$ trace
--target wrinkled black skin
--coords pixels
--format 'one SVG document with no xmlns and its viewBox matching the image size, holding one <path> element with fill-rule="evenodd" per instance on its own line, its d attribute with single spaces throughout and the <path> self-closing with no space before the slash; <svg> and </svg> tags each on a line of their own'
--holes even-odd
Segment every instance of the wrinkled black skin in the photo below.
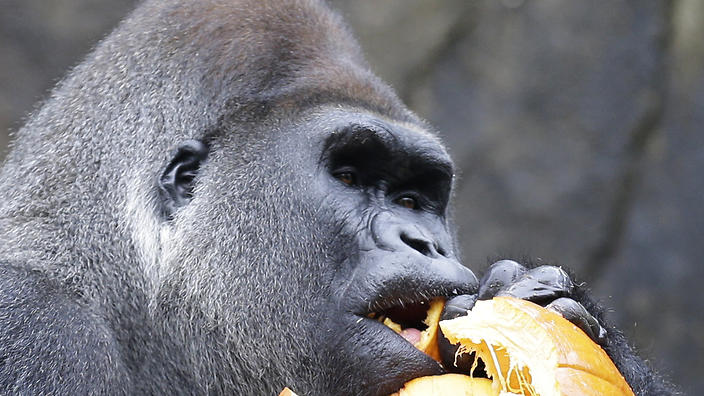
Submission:
<svg viewBox="0 0 704 396">
<path fill-rule="evenodd" d="M 338 16 L 317 0 L 145 1 L 142 5 L 53 91 L 52 95 L 19 132 L 0 179 L 0 394 L 276 394 L 286 385 L 302 395 L 386 395 L 417 376 L 442 373 L 444 368 L 367 315 L 395 305 L 461 295 L 465 301 L 505 292 L 549 304 L 558 297 L 579 301 L 586 310 L 555 303 L 576 322 L 599 334 L 599 323 L 607 329 L 604 346 L 638 394 L 667 394 L 662 382 L 632 352 L 619 332 L 605 325 L 600 310 L 578 286 L 564 290 L 564 277 L 535 282 L 503 277 L 505 285 L 488 289 L 460 262 L 448 211 L 454 176 L 453 163 L 432 130 L 404 107 L 393 92 L 369 71 L 356 44 Z"/>
</svg>

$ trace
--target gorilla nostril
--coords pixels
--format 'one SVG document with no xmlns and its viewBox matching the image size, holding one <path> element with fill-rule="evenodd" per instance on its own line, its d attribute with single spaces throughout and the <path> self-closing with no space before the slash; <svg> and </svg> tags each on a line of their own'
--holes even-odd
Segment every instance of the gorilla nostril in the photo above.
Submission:
<svg viewBox="0 0 704 396">
<path fill-rule="evenodd" d="M 431 243 L 427 241 L 422 239 L 414 238 L 404 233 L 402 233 L 400 237 L 403 242 L 415 250 L 426 256 L 433 256 L 433 251 L 431 248 Z"/>
<path fill-rule="evenodd" d="M 444 257 L 448 257 L 447 252 L 441 247 L 436 244 L 435 246 L 434 244 L 436 252 L 439 254 Z"/>
</svg>

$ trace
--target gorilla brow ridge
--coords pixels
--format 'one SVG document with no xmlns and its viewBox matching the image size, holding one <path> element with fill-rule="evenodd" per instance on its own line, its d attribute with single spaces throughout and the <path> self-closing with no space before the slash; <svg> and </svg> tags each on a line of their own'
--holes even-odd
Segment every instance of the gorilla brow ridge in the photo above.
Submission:
<svg viewBox="0 0 704 396">
<path fill-rule="evenodd" d="M 327 90 L 322 91 L 305 87 L 291 90 L 286 89 L 267 95 L 244 96 L 232 97 L 225 102 L 225 111 L 218 119 L 217 123 L 218 127 L 213 128 L 209 131 L 209 135 L 217 134 L 225 126 L 235 123 L 258 123 L 278 112 L 292 113 L 294 115 L 303 113 L 313 108 L 327 106 L 356 108 L 372 113 L 389 115 L 393 121 L 411 124 L 418 123 L 417 119 L 387 103 L 381 103 L 364 98 L 359 98 L 346 92 Z M 210 137 L 206 135 L 206 141 Z"/>
</svg>

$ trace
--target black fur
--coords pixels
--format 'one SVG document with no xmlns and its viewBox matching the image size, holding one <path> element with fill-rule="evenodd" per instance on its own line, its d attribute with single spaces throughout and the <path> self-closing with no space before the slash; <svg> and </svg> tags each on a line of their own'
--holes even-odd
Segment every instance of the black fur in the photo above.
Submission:
<svg viewBox="0 0 704 396">
<path fill-rule="evenodd" d="M 393 92 L 368 70 L 360 51 L 339 17 L 316 0 L 146 1 L 57 86 L 51 96 L 18 133 L 0 178 L 0 394 L 276 394 L 286 385 L 303 395 L 388 394 L 413 377 L 443 372 L 441 367 L 388 329 L 366 315 L 430 299 L 477 293 L 478 283 L 473 273 L 459 264 L 447 211 L 453 180 L 452 161 L 428 127 L 404 107 Z M 613 330 L 608 349 L 636 389 L 647 395 L 664 389 Z"/>
</svg>

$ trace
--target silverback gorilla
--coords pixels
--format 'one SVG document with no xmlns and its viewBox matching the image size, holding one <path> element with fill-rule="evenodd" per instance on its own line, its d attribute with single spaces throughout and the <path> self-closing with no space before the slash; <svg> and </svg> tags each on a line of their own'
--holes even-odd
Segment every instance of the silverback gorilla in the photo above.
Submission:
<svg viewBox="0 0 704 396">
<path fill-rule="evenodd" d="M 460 315 L 478 299 L 506 293 L 553 307 L 600 341 L 638 394 L 664 394 L 672 392 L 632 351 L 618 331 L 604 324 L 601 311 L 559 267 L 527 268 L 509 260 L 494 264 L 480 282 L 459 260 L 447 212 L 454 176 L 453 163 L 435 135 L 369 69 L 344 23 L 321 2 L 313 0 L 153 0 L 143 4 L 53 91 L 52 95 L 19 132 L 0 179 L 0 392 L 4 394 L 197 394 L 274 395 L 287 385 L 302 395 L 384 395 L 396 390 L 408 379 L 454 369 L 451 360 L 442 367 L 368 314 L 385 313 L 408 327 L 417 326 L 425 302 L 438 295 L 450 299 L 444 317 Z"/>
</svg>

